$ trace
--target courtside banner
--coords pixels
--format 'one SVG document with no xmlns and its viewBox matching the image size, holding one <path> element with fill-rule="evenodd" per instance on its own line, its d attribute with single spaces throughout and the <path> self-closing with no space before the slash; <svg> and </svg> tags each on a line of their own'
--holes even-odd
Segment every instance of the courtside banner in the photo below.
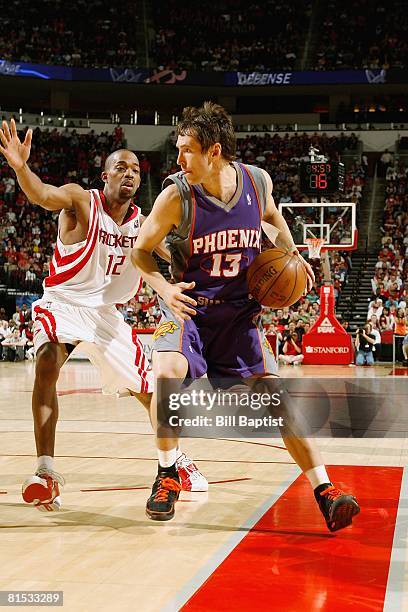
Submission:
<svg viewBox="0 0 408 612">
<path fill-rule="evenodd" d="M 138 84 L 153 84 L 239 87 L 281 86 L 318 85 L 363 84 L 377 85 L 408 82 L 408 71 L 395 69 L 388 71 L 384 69 L 349 70 L 317 71 L 263 71 L 241 72 L 203 72 L 180 69 L 153 69 L 141 68 L 132 65 L 120 67 L 98 68 L 93 69 L 89 68 L 72 67 L 30 63 L 16 60 L 11 61 L 0 57 L 0 76 L 27 77 L 49 80 L 53 79 L 69 81 L 93 81 Z"/>
<path fill-rule="evenodd" d="M 180 69 L 148 69 L 131 66 L 94 69 L 75 67 L 58 66 L 43 64 L 36 64 L 19 61 L 10 61 L 0 57 L 0 76 L 21 77 L 27 77 L 48 80 L 81 81 L 93 81 L 132 84 L 145 85 L 180 85 L 223 86 L 225 82 L 224 73 L 193 72 Z"/>
<path fill-rule="evenodd" d="M 371 84 L 375 85 L 389 83 L 386 70 L 382 69 L 368 69 L 366 70 L 347 70 L 325 71 L 263 71 L 241 72 L 231 72 L 225 73 L 225 85 L 230 86 L 239 86 L 243 87 L 247 86 L 285 86 L 310 85 L 327 85 L 350 84 Z"/>
<path fill-rule="evenodd" d="M 163 438 L 190 437 L 217 438 L 270 438 L 283 436 L 288 437 L 381 438 L 408 437 L 408 397 L 406 380 L 398 378 L 341 379 L 337 378 L 283 378 L 274 377 L 252 380 L 245 384 L 242 379 L 202 379 L 184 382 L 173 379 L 163 379 L 156 381 L 158 404 L 158 435 Z"/>
</svg>

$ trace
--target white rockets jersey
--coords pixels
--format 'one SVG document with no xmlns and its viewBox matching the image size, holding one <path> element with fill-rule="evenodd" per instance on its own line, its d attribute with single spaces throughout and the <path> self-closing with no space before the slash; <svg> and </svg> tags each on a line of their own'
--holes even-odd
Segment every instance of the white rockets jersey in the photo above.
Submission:
<svg viewBox="0 0 408 612">
<path fill-rule="evenodd" d="M 136 205 L 132 204 L 122 225 L 118 226 L 107 212 L 104 193 L 92 188 L 90 192 L 90 213 L 87 237 L 84 241 L 71 245 L 64 245 L 58 235 L 53 257 L 50 263 L 50 274 L 44 281 L 44 299 L 51 301 L 58 301 L 69 304 L 94 308 L 126 303 L 137 293 L 141 280 L 140 275 L 131 262 L 130 255 L 140 230 L 140 210 Z"/>
</svg>

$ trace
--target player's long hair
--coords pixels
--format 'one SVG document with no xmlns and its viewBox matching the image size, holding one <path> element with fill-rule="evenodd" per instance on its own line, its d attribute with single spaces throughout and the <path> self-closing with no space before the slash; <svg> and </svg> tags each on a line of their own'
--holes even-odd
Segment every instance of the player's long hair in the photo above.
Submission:
<svg viewBox="0 0 408 612">
<path fill-rule="evenodd" d="M 209 148 L 216 143 L 220 143 L 222 150 L 222 157 L 228 161 L 232 161 L 236 156 L 236 138 L 231 118 L 223 107 L 210 101 L 206 101 L 201 108 L 191 107 L 184 107 L 181 119 L 177 127 L 177 135 L 182 136 L 191 136 L 197 139 L 201 146 L 203 152 L 208 151 Z"/>
</svg>

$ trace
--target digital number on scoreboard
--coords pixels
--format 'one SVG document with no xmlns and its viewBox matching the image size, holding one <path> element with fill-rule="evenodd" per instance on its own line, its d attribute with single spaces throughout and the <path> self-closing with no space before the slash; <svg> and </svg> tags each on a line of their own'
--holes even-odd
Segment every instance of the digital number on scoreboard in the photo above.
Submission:
<svg viewBox="0 0 408 612">
<path fill-rule="evenodd" d="M 314 195 L 320 195 L 331 194 L 344 191 L 345 168 L 343 162 L 301 162 L 300 167 L 300 183 L 301 191 L 307 194 Z"/>
</svg>

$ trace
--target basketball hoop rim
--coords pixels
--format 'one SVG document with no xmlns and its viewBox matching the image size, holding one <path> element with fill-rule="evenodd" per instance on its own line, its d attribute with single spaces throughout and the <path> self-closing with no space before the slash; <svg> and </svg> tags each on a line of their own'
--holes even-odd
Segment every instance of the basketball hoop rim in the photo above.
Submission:
<svg viewBox="0 0 408 612">
<path fill-rule="evenodd" d="M 358 234 L 358 230 L 356 228 L 354 231 L 353 241 L 352 244 L 336 244 L 332 245 L 327 243 L 321 250 L 328 251 L 352 251 L 357 249 Z M 306 244 L 296 245 L 299 251 L 309 250 Z"/>
<path fill-rule="evenodd" d="M 324 247 L 324 243 L 327 241 L 323 238 L 308 238 L 304 241 L 306 242 L 309 254 L 309 258 L 313 259 L 318 258 L 320 258 L 320 253 L 323 251 Z"/>
<path fill-rule="evenodd" d="M 308 246 L 310 242 L 312 245 L 313 243 L 317 245 L 318 244 L 322 243 L 322 245 L 327 241 L 323 238 L 308 238 L 304 241 L 307 243 Z"/>
</svg>

